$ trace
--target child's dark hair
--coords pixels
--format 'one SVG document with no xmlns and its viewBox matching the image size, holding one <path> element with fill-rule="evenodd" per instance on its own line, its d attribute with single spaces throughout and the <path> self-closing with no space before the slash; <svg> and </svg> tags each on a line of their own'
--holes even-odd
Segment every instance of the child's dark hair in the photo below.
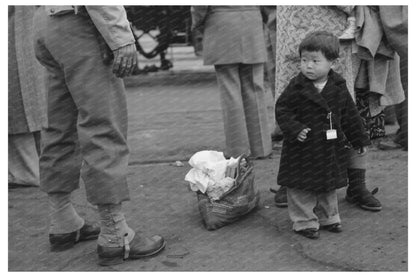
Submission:
<svg viewBox="0 0 416 277">
<path fill-rule="evenodd" d="M 331 33 L 326 31 L 314 31 L 316 32 L 309 33 L 299 45 L 299 55 L 301 55 L 302 51 L 321 51 L 326 58 L 331 61 L 337 59 L 339 56 L 339 50 L 340 46 L 338 38 Z"/>
</svg>

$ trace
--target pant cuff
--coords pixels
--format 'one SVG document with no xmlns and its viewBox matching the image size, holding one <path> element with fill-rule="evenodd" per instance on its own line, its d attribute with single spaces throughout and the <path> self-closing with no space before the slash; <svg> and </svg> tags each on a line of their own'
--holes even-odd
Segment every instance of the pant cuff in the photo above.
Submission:
<svg viewBox="0 0 416 277">
<path fill-rule="evenodd" d="M 294 222 L 293 225 L 293 229 L 294 231 L 298 231 L 311 228 L 315 229 L 319 229 L 319 223 L 316 221 L 300 221 L 298 222 Z"/>
<path fill-rule="evenodd" d="M 337 223 L 341 223 L 340 217 L 338 213 L 337 215 L 332 216 L 326 219 L 320 219 L 319 222 L 320 225 L 323 226 L 329 225 Z"/>
</svg>

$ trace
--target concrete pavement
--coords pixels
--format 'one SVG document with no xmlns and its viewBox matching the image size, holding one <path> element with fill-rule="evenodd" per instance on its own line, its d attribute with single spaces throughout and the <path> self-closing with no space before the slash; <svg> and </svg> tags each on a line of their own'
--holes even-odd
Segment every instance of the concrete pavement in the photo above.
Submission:
<svg viewBox="0 0 416 277">
<path fill-rule="evenodd" d="M 50 253 L 47 237 L 48 215 L 46 196 L 36 188 L 8 189 L 9 229 L 9 255 L 8 259 L 9 271 L 223 271 L 406 271 L 408 267 L 407 152 L 399 150 L 381 152 L 375 148 L 370 149 L 367 181 L 369 188 L 379 187 L 378 197 L 383 205 L 383 211 L 376 213 L 364 211 L 344 201 L 345 189 L 339 190 L 339 205 L 344 231 L 338 235 L 322 231 L 320 240 L 310 240 L 293 233 L 286 209 L 275 208 L 270 187 L 276 188 L 276 177 L 280 154 L 279 150 L 274 151 L 271 159 L 255 161 L 256 184 L 261 194 L 261 199 L 258 208 L 241 220 L 215 231 L 206 231 L 201 222 L 195 195 L 183 180 L 190 167 L 186 162 L 184 167 L 175 167 L 172 162 L 179 160 L 186 161 L 197 151 L 209 149 L 223 151 L 224 139 L 220 103 L 212 67 L 196 71 L 180 70 L 133 77 L 126 80 L 129 112 L 129 140 L 131 151 L 128 180 L 132 200 L 125 203 L 124 208 L 130 226 L 147 234 L 158 233 L 166 238 L 168 247 L 159 255 L 152 258 L 127 262 L 113 267 L 99 267 L 96 263 L 95 242 L 84 242 L 65 252 Z M 96 208 L 87 203 L 83 187 L 74 194 L 74 205 L 81 215 L 90 220 L 96 220 Z M 274 118 L 272 104 L 269 104 L 270 118 Z"/>
</svg>

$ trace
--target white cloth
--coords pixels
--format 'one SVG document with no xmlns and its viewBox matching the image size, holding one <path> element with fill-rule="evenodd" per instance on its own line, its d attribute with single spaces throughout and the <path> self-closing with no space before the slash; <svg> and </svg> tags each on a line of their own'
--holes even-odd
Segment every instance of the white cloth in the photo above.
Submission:
<svg viewBox="0 0 416 277">
<path fill-rule="evenodd" d="M 319 82 L 315 82 L 313 83 L 315 87 L 316 89 L 317 87 L 318 92 L 321 93 L 327 82 L 327 79 L 326 81 L 318 83 Z"/>
<path fill-rule="evenodd" d="M 196 191 L 201 191 L 202 193 L 206 193 L 215 200 L 219 198 L 224 193 L 229 190 L 234 183 L 234 179 L 227 176 L 226 175 L 227 168 L 237 167 L 238 160 L 233 158 L 226 160 L 222 152 L 205 150 L 196 153 L 190 158 L 189 163 L 193 168 L 185 175 L 185 181 L 189 182 L 191 190 Z"/>
</svg>

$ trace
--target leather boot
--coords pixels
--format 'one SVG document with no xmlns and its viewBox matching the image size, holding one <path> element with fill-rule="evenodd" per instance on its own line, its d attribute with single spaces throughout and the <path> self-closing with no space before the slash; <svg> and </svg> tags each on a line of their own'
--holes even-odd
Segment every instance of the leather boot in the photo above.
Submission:
<svg viewBox="0 0 416 277">
<path fill-rule="evenodd" d="M 49 235 L 50 249 L 54 252 L 66 250 L 72 248 L 77 243 L 81 241 L 92 240 L 97 238 L 100 231 L 100 227 L 89 223 L 85 223 L 85 220 L 78 215 L 73 206 L 70 199 L 71 193 L 49 193 L 48 195 L 51 223 L 50 221 Z"/>
<path fill-rule="evenodd" d="M 270 189 L 271 192 L 275 193 L 274 200 L 276 206 L 279 207 L 283 208 L 288 206 L 287 195 L 287 189 L 285 186 L 281 186 L 278 190 Z"/>
<path fill-rule="evenodd" d="M 98 206 L 101 228 L 101 232 L 98 241 L 97 249 L 98 257 L 98 264 L 103 266 L 120 264 L 129 259 L 137 259 L 152 256 L 163 250 L 166 244 L 163 237 L 156 235 L 151 238 L 149 238 L 136 234 L 133 230 L 129 228 L 124 217 L 123 213 L 121 213 L 121 204 L 116 205 L 100 205 Z"/>
<path fill-rule="evenodd" d="M 371 192 L 366 188 L 365 179 L 365 169 L 349 168 L 348 171 L 348 176 L 349 184 L 346 193 L 346 200 L 351 203 L 356 203 L 360 207 L 365 210 L 374 211 L 380 211 L 382 208 L 380 201 L 373 196 L 379 190 L 377 188 Z"/>
</svg>

